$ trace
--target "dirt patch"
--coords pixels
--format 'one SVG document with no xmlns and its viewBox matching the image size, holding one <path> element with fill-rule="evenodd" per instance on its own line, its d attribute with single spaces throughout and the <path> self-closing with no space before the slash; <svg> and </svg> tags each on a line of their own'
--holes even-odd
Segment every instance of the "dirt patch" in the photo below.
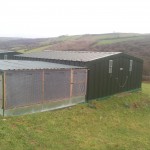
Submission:
<svg viewBox="0 0 150 150">
<path fill-rule="evenodd" d="M 136 109 L 146 107 L 150 107 L 150 100 L 148 99 L 144 100 L 139 102 L 127 103 L 124 104 L 124 107 L 131 109 Z"/>
</svg>

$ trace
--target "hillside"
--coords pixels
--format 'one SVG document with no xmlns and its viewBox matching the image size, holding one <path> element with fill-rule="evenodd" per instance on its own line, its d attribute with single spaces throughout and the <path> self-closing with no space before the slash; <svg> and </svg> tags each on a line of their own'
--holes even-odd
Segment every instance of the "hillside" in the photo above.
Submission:
<svg viewBox="0 0 150 150">
<path fill-rule="evenodd" d="M 88 51 L 119 51 L 124 52 L 131 55 L 136 56 L 143 59 L 144 61 L 144 69 L 143 74 L 149 76 L 150 76 L 150 34 L 143 34 L 123 33 L 111 33 L 109 34 L 94 34 L 81 35 L 67 36 L 63 36 L 52 38 L 33 39 L 15 38 L 0 38 L 0 49 L 8 50 L 12 50 L 19 51 L 24 53 L 29 52 L 40 51 L 45 49 L 58 50 L 68 50 L 73 51 L 71 50 L 79 51 L 77 50 Z"/>
</svg>

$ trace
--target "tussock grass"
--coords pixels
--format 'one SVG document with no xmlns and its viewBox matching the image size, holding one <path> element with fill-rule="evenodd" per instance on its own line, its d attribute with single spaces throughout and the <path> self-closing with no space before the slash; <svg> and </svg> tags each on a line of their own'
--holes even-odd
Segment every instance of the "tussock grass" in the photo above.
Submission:
<svg viewBox="0 0 150 150">
<path fill-rule="evenodd" d="M 34 149 L 39 150 L 43 149 L 54 150 L 121 150 L 148 150 L 150 147 L 150 98 L 148 95 L 150 91 L 150 84 L 143 84 L 143 91 L 141 92 L 132 93 L 115 95 L 105 100 L 101 100 L 93 101 L 88 104 L 87 103 L 64 109 L 60 110 L 53 111 L 22 116 L 12 117 L 5 117 L 7 118 L 0 117 L 0 149 L 5 150 L 15 150 L 19 150 L 23 149 L 30 150 Z"/>
</svg>

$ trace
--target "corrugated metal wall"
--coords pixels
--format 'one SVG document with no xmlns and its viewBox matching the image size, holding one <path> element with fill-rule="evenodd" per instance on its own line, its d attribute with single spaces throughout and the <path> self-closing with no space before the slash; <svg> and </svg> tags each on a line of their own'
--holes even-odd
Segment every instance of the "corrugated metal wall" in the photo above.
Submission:
<svg viewBox="0 0 150 150">
<path fill-rule="evenodd" d="M 16 52 L 12 52 L 6 53 L 8 52 L 4 53 L 0 53 L 0 59 L 4 59 L 5 55 L 7 55 L 7 59 L 14 59 L 14 55 L 18 55 L 22 53 Z"/>
<path fill-rule="evenodd" d="M 99 60 L 93 61 L 94 62 L 89 62 L 87 65 L 89 69 L 88 80 L 88 89 L 87 96 L 89 100 L 108 96 L 117 93 L 136 89 L 141 88 L 142 74 L 142 69 L 143 63 L 140 61 L 131 56 L 123 55 L 122 54 L 120 55 L 113 56 Z M 113 62 L 112 73 L 109 73 L 109 60 L 113 60 Z M 131 60 L 133 60 L 133 67 L 131 72 L 129 71 L 130 61 Z"/>
<path fill-rule="evenodd" d="M 58 70 L 41 70 L 11 71 L 7 71 L 5 75 L 5 84 L 6 88 L 5 93 L 6 91 L 5 109 L 18 108 L 16 107 L 25 106 L 29 106 L 33 104 L 40 104 L 52 101 L 58 101 L 71 98 L 73 97 L 82 96 L 86 95 L 87 73 L 86 69 L 60 69 Z"/>
</svg>

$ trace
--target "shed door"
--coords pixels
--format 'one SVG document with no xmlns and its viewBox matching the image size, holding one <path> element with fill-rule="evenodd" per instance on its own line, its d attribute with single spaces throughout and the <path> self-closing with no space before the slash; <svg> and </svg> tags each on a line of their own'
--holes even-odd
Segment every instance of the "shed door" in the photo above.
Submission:
<svg viewBox="0 0 150 150">
<path fill-rule="evenodd" d="M 128 85 L 130 75 L 129 77 L 129 60 L 125 58 L 120 58 L 118 65 L 118 74 L 117 72 L 118 76 L 116 79 L 117 83 L 117 84 L 119 88 L 119 92 L 126 90 Z"/>
<path fill-rule="evenodd" d="M 87 81 L 87 70 L 85 69 L 75 69 L 73 72 L 73 83 L 72 94 L 70 94 L 74 97 L 79 96 L 84 96 L 86 95 Z"/>
<path fill-rule="evenodd" d="M 2 106 L 2 102 L 3 96 L 2 83 L 2 75 L 0 75 L 0 109 Z"/>
</svg>

